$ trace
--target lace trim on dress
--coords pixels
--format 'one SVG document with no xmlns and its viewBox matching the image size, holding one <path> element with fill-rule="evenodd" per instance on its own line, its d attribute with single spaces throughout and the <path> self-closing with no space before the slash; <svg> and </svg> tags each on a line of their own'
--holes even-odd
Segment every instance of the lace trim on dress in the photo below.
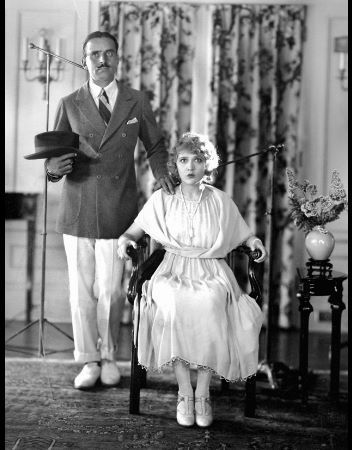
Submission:
<svg viewBox="0 0 352 450">
<path fill-rule="evenodd" d="M 165 368 L 172 365 L 176 360 L 180 361 L 185 364 L 189 366 L 194 365 L 198 369 L 202 369 L 208 372 L 210 372 L 222 379 L 228 382 L 234 383 L 236 382 L 245 381 L 255 376 L 256 376 L 256 372 L 253 373 L 244 378 L 240 377 L 233 379 L 228 379 L 224 377 L 217 372 L 213 369 L 207 366 L 185 360 L 179 357 L 174 357 L 170 360 L 159 367 L 147 367 L 139 363 L 137 364 L 147 371 L 153 372 L 162 373 Z"/>
</svg>

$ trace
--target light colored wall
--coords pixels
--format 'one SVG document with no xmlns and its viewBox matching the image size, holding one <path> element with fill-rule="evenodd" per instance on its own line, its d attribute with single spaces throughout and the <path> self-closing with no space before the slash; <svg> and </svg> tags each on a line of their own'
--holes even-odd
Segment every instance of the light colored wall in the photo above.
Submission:
<svg viewBox="0 0 352 450">
<path fill-rule="evenodd" d="M 44 173 L 43 160 L 25 160 L 23 156 L 34 152 L 34 135 L 46 131 L 47 109 L 47 102 L 42 100 L 44 86 L 37 81 L 29 82 L 25 80 L 23 71 L 18 70 L 21 66 L 21 46 L 23 37 L 28 37 L 37 46 L 39 42 L 39 29 L 44 28 L 49 30 L 53 53 L 55 50 L 55 42 L 58 37 L 64 39 L 61 56 L 78 63 L 81 59 L 81 45 L 87 33 L 98 27 L 97 4 L 86 1 L 57 0 L 53 1 L 41 0 L 6 0 L 6 37 L 5 41 L 6 63 L 5 79 L 6 83 L 6 110 L 5 123 L 6 129 L 5 152 L 5 192 L 43 193 L 44 183 Z M 61 189 L 61 182 L 56 185 L 48 183 L 45 288 L 45 317 L 53 321 L 70 322 L 66 261 L 61 236 L 54 232 L 56 212 Z M 24 221 L 12 220 L 5 223 L 5 266 L 6 270 L 5 289 L 5 313 L 7 319 L 21 319 L 25 318 L 26 227 Z M 65 62 L 61 81 L 50 83 L 49 122 L 48 130 L 52 130 L 54 115 L 59 99 L 80 86 L 86 79 L 86 72 Z M 32 318 L 37 319 L 40 313 L 43 230 L 43 200 L 41 194 L 38 209 L 38 214 L 34 261 L 33 311 Z M 37 66 L 37 50 L 29 50 L 30 65 Z"/>
<path fill-rule="evenodd" d="M 44 178 L 42 162 L 24 160 L 23 155 L 34 152 L 34 135 L 46 130 L 46 103 L 42 100 L 43 86 L 36 82 L 25 82 L 23 72 L 18 70 L 21 64 L 20 53 L 22 37 L 31 37 L 37 43 L 39 28 L 49 28 L 55 37 L 65 38 L 62 56 L 77 62 L 81 60 L 81 44 L 88 32 L 98 29 L 98 1 L 78 0 L 7 0 L 5 9 L 6 19 L 6 62 L 5 71 L 6 91 L 5 190 L 9 192 L 43 192 Z M 301 131 L 299 144 L 301 153 L 302 173 L 326 192 L 332 168 L 338 169 L 347 188 L 347 93 L 340 90 L 336 77 L 337 57 L 332 51 L 333 36 L 347 34 L 347 0 L 299 0 L 269 2 L 246 0 L 247 3 L 308 4 L 307 37 L 305 46 L 302 83 L 302 106 L 300 116 Z M 46 316 L 49 320 L 70 321 L 68 298 L 66 262 L 61 237 L 53 231 L 61 185 L 48 184 L 48 201 L 46 295 Z M 6 238 L 5 260 L 6 270 L 6 318 L 24 318 L 25 298 L 24 285 L 25 281 L 26 241 L 24 224 L 19 221 L 8 221 L 5 228 Z M 62 81 L 51 83 L 49 122 L 50 130 L 58 100 L 81 85 L 86 78 L 85 72 L 66 63 Z M 336 238 L 336 246 L 332 258 L 335 269 L 347 272 L 347 214 L 343 214 L 341 219 L 328 226 Z M 42 231 L 42 208 L 39 204 L 38 225 L 35 259 L 34 317 L 39 314 Z M 296 255 L 297 265 L 303 265 L 307 258 L 303 246 L 304 234 L 298 230 L 296 241 Z M 313 298 L 315 310 L 328 308 L 327 299 Z M 328 329 L 327 325 L 316 322 L 312 316 L 311 326 L 316 329 Z M 206 120 L 197 115 L 197 126 L 203 126 Z M 347 330 L 347 313 L 343 314 L 344 330 Z M 211 1 L 193 0 L 192 3 L 215 3 Z M 344 299 L 347 305 L 347 282 Z M 228 1 L 225 3 L 242 3 L 237 1 Z M 32 49 L 32 59 L 36 55 Z"/>
<path fill-rule="evenodd" d="M 347 166 L 348 158 L 348 128 L 347 124 L 348 114 L 347 108 L 348 92 L 341 89 L 337 78 L 338 72 L 338 55 L 333 52 L 334 37 L 348 35 L 347 24 L 348 24 L 347 13 L 348 5 L 347 1 L 337 0 L 331 1 L 324 1 L 309 2 L 307 20 L 307 39 L 305 45 L 302 84 L 301 133 L 300 144 L 302 155 L 302 177 L 306 178 L 317 185 L 320 193 L 326 194 L 331 177 L 332 170 L 337 169 L 347 190 L 348 172 Z M 334 234 L 336 243 L 331 258 L 335 270 L 348 273 L 348 217 L 345 211 L 338 220 L 327 225 L 328 229 Z M 318 322 L 319 311 L 331 311 L 326 297 L 312 297 L 312 303 L 314 310 L 310 320 L 310 328 L 316 330 L 330 330 L 330 324 Z M 303 247 L 304 235 L 300 230 L 297 234 L 297 262 L 303 265 L 308 257 Z M 348 329 L 347 316 L 347 310 L 342 315 L 342 328 L 346 333 Z M 348 306 L 348 281 L 344 285 L 344 303 Z"/>
</svg>

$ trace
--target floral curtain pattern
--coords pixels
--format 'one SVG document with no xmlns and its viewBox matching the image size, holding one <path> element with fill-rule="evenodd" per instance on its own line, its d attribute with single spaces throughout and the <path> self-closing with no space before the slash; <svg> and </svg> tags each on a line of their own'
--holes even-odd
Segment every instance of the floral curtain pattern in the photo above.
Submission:
<svg viewBox="0 0 352 450">
<path fill-rule="evenodd" d="M 121 59 L 119 65 L 118 78 L 133 88 L 144 90 L 148 93 L 151 103 L 168 148 L 172 147 L 179 135 L 190 129 L 190 122 L 192 91 L 192 63 L 194 52 L 194 16 L 196 7 L 188 5 L 180 5 L 168 3 L 163 4 L 144 2 L 100 2 L 100 20 L 101 28 L 114 34 L 119 41 Z M 137 177 L 139 181 L 140 205 L 149 197 L 155 187 L 153 178 L 143 150 L 143 144 L 139 142 L 139 147 L 136 151 L 136 163 Z"/>
<path fill-rule="evenodd" d="M 285 167 L 295 167 L 297 148 L 297 122 L 299 110 L 300 88 L 306 10 L 304 6 L 278 5 L 231 5 L 227 4 L 199 5 L 179 3 L 119 2 L 100 2 L 100 27 L 115 35 L 119 41 L 121 58 L 118 77 L 133 87 L 147 91 L 168 147 L 172 146 L 179 135 L 190 129 L 192 97 L 192 77 L 197 13 L 201 8 L 211 15 L 212 31 L 210 100 L 208 110 L 208 134 L 219 150 L 223 163 L 267 149 L 271 145 L 284 144 L 284 149 L 277 154 L 274 186 L 273 245 L 272 251 L 271 292 L 275 300 L 273 323 L 285 328 L 289 327 L 294 296 L 293 225 L 288 219 Z M 268 215 L 270 202 L 270 179 L 273 151 L 265 151 L 262 156 L 256 156 L 245 161 L 219 168 L 215 185 L 229 193 L 236 202 L 249 225 L 269 249 Z M 136 149 L 136 166 L 139 183 L 141 206 L 155 187 L 142 147 Z M 264 299 L 267 294 L 268 263 L 263 269 Z"/>
<path fill-rule="evenodd" d="M 268 149 L 270 145 L 284 144 L 284 150 L 277 153 L 274 180 L 274 199 L 272 221 L 272 247 L 271 294 L 275 300 L 273 307 L 273 322 L 284 328 L 290 327 L 291 303 L 294 296 L 293 225 L 288 222 L 288 200 L 286 190 L 285 167 L 295 167 L 297 148 L 297 120 L 299 112 L 300 86 L 305 23 L 305 7 L 300 6 L 244 5 L 218 5 L 213 12 L 213 55 L 212 98 L 209 114 L 211 118 L 209 126 L 210 134 L 217 144 L 224 162 L 229 161 Z M 249 225 L 269 249 L 269 218 L 271 195 L 270 185 L 273 162 L 273 152 L 269 151 L 239 163 L 226 165 L 219 173 L 217 184 L 234 198 Z M 264 268 L 264 299 L 268 294 L 268 259 Z"/>
</svg>

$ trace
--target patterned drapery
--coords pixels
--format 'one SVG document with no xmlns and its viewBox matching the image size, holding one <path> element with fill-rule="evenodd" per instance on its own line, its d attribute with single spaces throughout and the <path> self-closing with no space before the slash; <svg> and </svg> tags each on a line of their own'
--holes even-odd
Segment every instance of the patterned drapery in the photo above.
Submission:
<svg viewBox="0 0 352 450">
<path fill-rule="evenodd" d="M 163 4 L 139 2 L 102 2 L 100 7 L 101 21 L 101 28 L 114 34 L 119 41 L 121 59 L 119 65 L 118 78 L 132 87 L 146 91 L 148 94 L 159 125 L 163 133 L 168 149 L 174 144 L 179 135 L 190 129 L 190 122 L 192 90 L 192 64 L 194 52 L 194 15 L 197 8 L 187 5 L 179 6 L 167 3 Z M 136 167 L 140 193 L 140 206 L 149 197 L 155 187 L 153 178 L 143 150 L 143 144 L 139 142 L 139 147 L 136 152 Z"/>
<path fill-rule="evenodd" d="M 306 10 L 304 6 L 278 5 L 240 5 L 220 4 L 208 5 L 176 3 L 122 2 L 100 2 L 100 27 L 115 35 L 119 41 L 121 58 L 118 77 L 132 87 L 147 91 L 169 149 L 181 134 L 191 127 L 192 101 L 195 42 L 198 12 L 209 14 L 213 42 L 208 50 L 211 56 L 208 92 L 208 134 L 217 147 L 224 162 L 265 150 L 271 145 L 284 144 L 284 149 L 277 154 L 274 183 L 273 234 L 271 289 L 274 301 L 273 322 L 284 328 L 290 327 L 295 273 L 293 257 L 294 226 L 288 219 L 288 205 L 286 191 L 285 166 L 296 167 L 298 122 L 301 74 Z M 268 151 L 242 162 L 227 165 L 219 169 L 215 185 L 227 191 L 236 202 L 250 227 L 268 246 L 268 207 L 270 199 L 270 179 L 273 151 Z M 141 206 L 156 186 L 140 143 L 136 153 L 136 166 L 139 182 Z M 264 267 L 264 299 L 266 295 L 268 267 Z"/>
</svg>

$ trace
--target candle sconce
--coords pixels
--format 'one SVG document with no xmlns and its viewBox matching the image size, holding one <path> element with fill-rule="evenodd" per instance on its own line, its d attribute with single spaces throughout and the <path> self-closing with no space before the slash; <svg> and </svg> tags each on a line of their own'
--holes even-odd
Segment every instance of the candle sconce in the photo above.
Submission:
<svg viewBox="0 0 352 450">
<path fill-rule="evenodd" d="M 34 81 L 38 81 L 42 84 L 44 89 L 43 94 L 43 100 L 47 100 L 46 94 L 47 60 L 50 67 L 50 75 L 49 82 L 55 81 L 55 82 L 60 80 L 63 69 L 62 61 L 58 59 L 55 60 L 55 66 L 51 67 L 52 57 L 50 54 L 48 59 L 45 53 L 39 51 L 37 56 L 38 65 L 34 68 L 30 67 L 30 64 L 28 56 L 28 48 L 34 48 L 33 44 L 30 43 L 28 38 L 24 38 L 22 45 L 22 55 L 21 53 L 22 67 L 19 69 L 24 71 L 25 79 L 30 82 Z M 39 32 L 40 37 L 38 47 L 48 52 L 52 53 L 47 35 L 47 30 L 43 28 Z M 62 43 L 62 39 L 58 38 L 56 42 L 56 54 L 60 55 Z M 34 72 L 34 76 L 29 75 Z"/>
<path fill-rule="evenodd" d="M 334 41 L 334 52 L 339 54 L 339 69 L 338 67 L 339 73 L 338 78 L 340 81 L 341 89 L 347 92 L 348 88 L 348 36 L 342 36 L 340 37 L 336 37 Z"/>
</svg>

